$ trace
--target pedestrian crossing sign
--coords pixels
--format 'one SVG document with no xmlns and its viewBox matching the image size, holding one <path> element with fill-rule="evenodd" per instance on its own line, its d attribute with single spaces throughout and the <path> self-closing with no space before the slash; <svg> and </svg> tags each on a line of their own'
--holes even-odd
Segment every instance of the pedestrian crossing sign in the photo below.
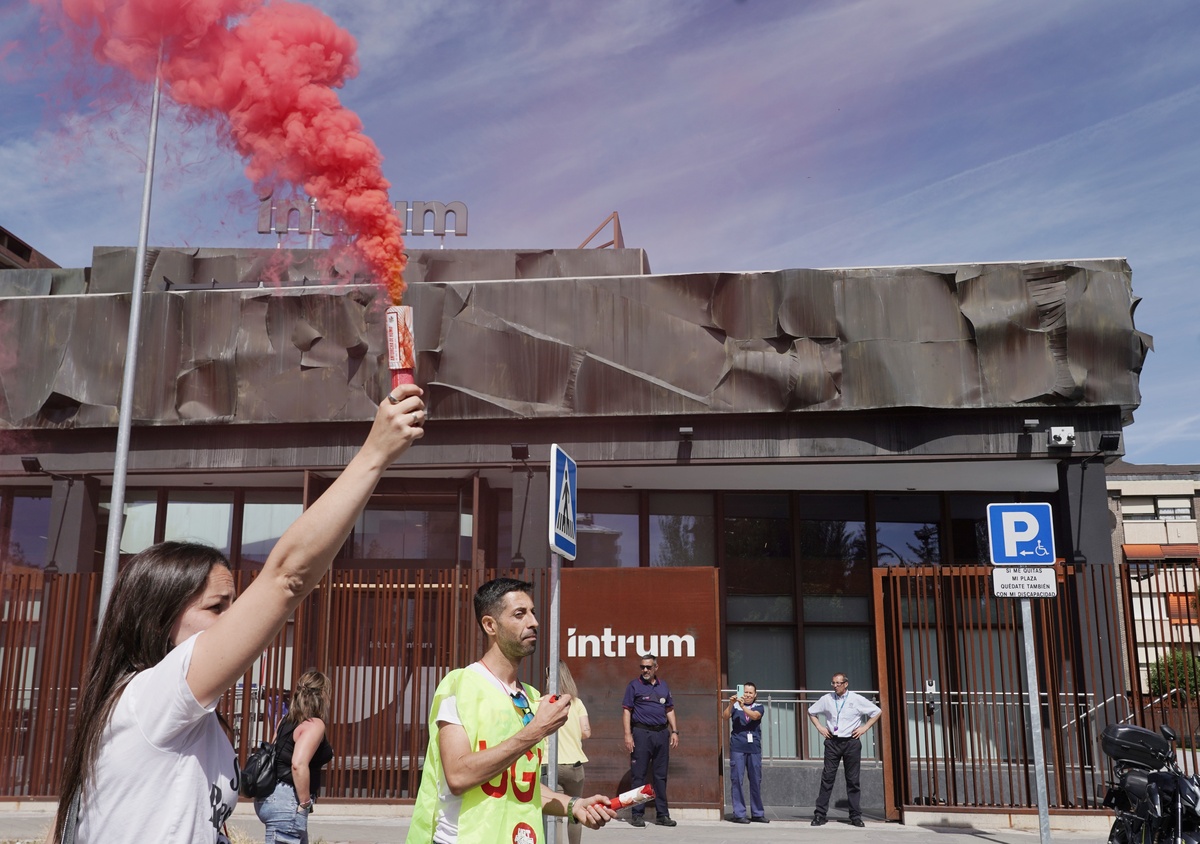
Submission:
<svg viewBox="0 0 1200 844">
<path fill-rule="evenodd" d="M 549 542 L 551 550 L 568 560 L 575 560 L 577 552 L 576 534 L 577 516 L 577 467 L 575 461 L 554 443 L 551 448 L 549 504 Z"/>
</svg>

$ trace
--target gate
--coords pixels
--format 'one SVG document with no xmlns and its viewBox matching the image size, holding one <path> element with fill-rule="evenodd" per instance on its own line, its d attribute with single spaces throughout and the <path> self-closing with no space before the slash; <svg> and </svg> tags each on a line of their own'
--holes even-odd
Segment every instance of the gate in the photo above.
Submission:
<svg viewBox="0 0 1200 844">
<path fill-rule="evenodd" d="M 924 566 L 875 569 L 877 656 L 886 723 L 882 732 L 888 764 L 885 785 L 888 815 L 897 818 L 904 807 L 1037 809 L 1036 784 L 1029 726 L 1020 602 L 992 596 L 991 567 Z M 1122 657 L 1120 567 L 1104 565 L 1078 567 L 1057 565 L 1058 597 L 1031 600 L 1049 799 L 1052 809 L 1099 810 L 1109 766 L 1099 747 L 1099 734 L 1109 722 L 1131 720 Z"/>
</svg>

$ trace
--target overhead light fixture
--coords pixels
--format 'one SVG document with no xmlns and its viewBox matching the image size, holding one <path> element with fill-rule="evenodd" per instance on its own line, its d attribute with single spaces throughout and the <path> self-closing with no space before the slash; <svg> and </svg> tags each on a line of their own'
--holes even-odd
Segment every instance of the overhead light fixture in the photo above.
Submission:
<svg viewBox="0 0 1200 844">
<path fill-rule="evenodd" d="M 678 433 L 681 440 L 686 441 L 692 440 L 694 433 L 693 427 L 687 426 L 683 426 L 678 429 Z"/>
<path fill-rule="evenodd" d="M 1120 449 L 1120 434 L 1109 432 L 1100 435 L 1097 448 L 1102 452 L 1111 452 Z"/>
<path fill-rule="evenodd" d="M 513 460 L 524 462 L 529 459 L 530 454 L 528 445 L 524 443 L 515 443 L 511 445 L 511 455 Z"/>
<path fill-rule="evenodd" d="M 1035 418 L 1028 418 L 1023 420 L 1023 428 L 1026 433 L 1031 433 L 1037 429 L 1040 424 L 1040 420 Z"/>
<path fill-rule="evenodd" d="M 24 470 L 27 474 L 34 475 L 43 475 L 51 478 L 55 480 L 65 480 L 73 483 L 74 478 L 45 469 L 40 462 L 39 458 L 35 456 L 21 456 L 21 463 Z"/>
</svg>

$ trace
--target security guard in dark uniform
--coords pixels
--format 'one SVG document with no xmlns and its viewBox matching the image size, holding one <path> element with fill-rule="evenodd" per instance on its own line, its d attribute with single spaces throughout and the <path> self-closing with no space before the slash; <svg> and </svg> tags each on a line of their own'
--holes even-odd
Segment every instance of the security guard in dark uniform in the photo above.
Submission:
<svg viewBox="0 0 1200 844">
<path fill-rule="evenodd" d="M 678 746 L 678 732 L 672 697 L 666 682 L 657 677 L 658 662 L 655 654 L 646 654 L 640 658 L 640 676 L 629 683 L 623 698 L 623 714 L 625 745 L 631 754 L 631 785 L 636 788 L 646 784 L 648 769 L 652 776 L 652 783 L 655 794 L 656 824 L 672 828 L 677 824 L 669 815 L 666 790 L 670 749 Z M 632 808 L 631 826 L 644 827 L 644 804 Z"/>
</svg>

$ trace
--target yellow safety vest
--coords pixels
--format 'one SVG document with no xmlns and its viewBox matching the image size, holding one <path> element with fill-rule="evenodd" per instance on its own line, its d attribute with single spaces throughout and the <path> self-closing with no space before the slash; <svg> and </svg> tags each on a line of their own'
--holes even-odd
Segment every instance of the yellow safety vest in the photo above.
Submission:
<svg viewBox="0 0 1200 844">
<path fill-rule="evenodd" d="M 438 726 L 435 719 L 442 702 L 449 696 L 455 696 L 458 714 L 474 751 L 497 745 L 519 731 L 523 726 L 521 716 L 511 701 L 485 676 L 474 670 L 458 669 L 445 676 L 435 691 L 428 722 L 430 737 L 423 774 L 405 844 L 431 844 L 438 802 L 438 787 L 443 778 L 438 739 Z M 543 839 L 540 785 L 540 773 L 545 754 L 544 741 L 521 756 L 507 769 L 492 780 L 463 793 L 458 822 L 458 844 L 539 844 Z M 534 688 L 523 684 L 532 710 L 536 710 L 540 695 Z"/>
</svg>

